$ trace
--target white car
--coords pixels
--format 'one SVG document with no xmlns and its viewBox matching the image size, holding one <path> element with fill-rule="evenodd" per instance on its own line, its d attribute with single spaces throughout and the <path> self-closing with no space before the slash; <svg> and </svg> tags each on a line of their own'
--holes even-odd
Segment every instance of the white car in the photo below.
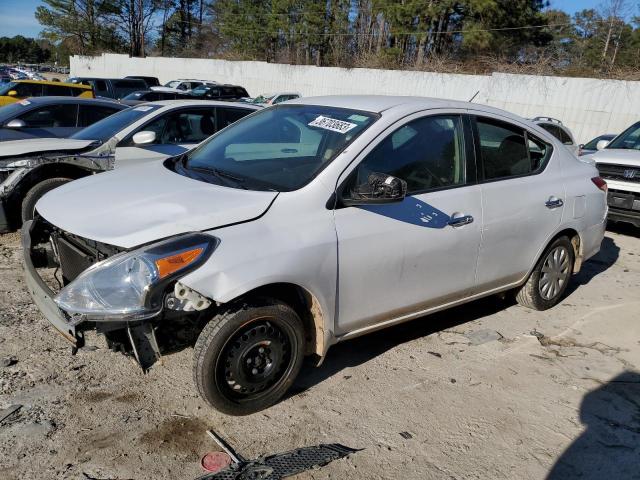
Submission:
<svg viewBox="0 0 640 480">
<path fill-rule="evenodd" d="M 178 79 L 167 82 L 164 86 L 166 88 L 172 89 L 183 92 L 192 90 L 199 86 L 204 85 L 217 85 L 218 83 L 214 81 L 205 80 L 189 79 Z M 163 88 L 161 87 L 152 87 L 155 90 Z"/>
<path fill-rule="evenodd" d="M 287 101 L 299 98 L 302 96 L 298 93 L 292 92 L 278 92 L 276 93 L 262 94 L 248 101 L 255 104 L 270 105 L 275 105 Z"/>
<path fill-rule="evenodd" d="M 224 127 L 261 107 L 250 105 L 235 105 L 230 103 L 193 100 L 174 100 L 143 104 L 121 111 L 77 132 L 68 138 L 45 138 L 2 142 L 0 153 L 0 231 L 6 231 L 23 221 L 32 218 L 35 204 L 44 193 L 72 180 L 116 167 L 127 166 L 181 154 Z"/>
<path fill-rule="evenodd" d="M 609 187 L 608 197 L 609 215 L 609 220 L 630 223 L 640 228 L 640 122 L 636 122 L 611 141 L 601 140 L 597 143 L 597 152 L 588 156 L 589 160 L 595 162 L 601 177 L 605 179 Z"/>
<path fill-rule="evenodd" d="M 550 133 L 555 137 L 572 152 L 576 155 L 580 155 L 580 146 L 577 144 L 573 135 L 569 128 L 564 125 L 561 121 L 550 117 L 536 117 L 531 121 Z"/>
<path fill-rule="evenodd" d="M 293 383 L 306 354 L 321 360 L 335 343 L 495 293 L 513 290 L 522 305 L 540 310 L 555 306 L 583 262 L 599 251 L 605 228 L 606 186 L 593 165 L 579 161 L 557 139 L 530 122 L 500 110 L 471 103 L 407 97 L 337 96 L 299 99 L 262 110 L 235 123 L 180 158 L 110 172 L 68 184 L 45 195 L 37 205 L 38 216 L 22 228 L 27 284 L 36 304 L 54 326 L 77 347 L 83 346 L 83 330 L 98 329 L 113 347 L 132 354 L 145 369 L 161 356 L 166 339 L 176 340 L 175 328 L 196 330 L 194 357 L 194 378 L 201 396 L 217 409 L 230 414 L 248 414 L 275 403 Z M 47 265 L 60 267 L 63 289 L 45 283 L 36 269 Z"/>
</svg>

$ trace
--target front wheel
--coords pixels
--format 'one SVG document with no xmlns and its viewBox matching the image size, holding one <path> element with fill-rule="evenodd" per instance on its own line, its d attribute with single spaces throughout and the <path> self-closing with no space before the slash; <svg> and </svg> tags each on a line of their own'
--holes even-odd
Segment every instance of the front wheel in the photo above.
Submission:
<svg viewBox="0 0 640 480">
<path fill-rule="evenodd" d="M 60 178 L 50 178 L 42 181 L 33 186 L 26 194 L 22 202 L 22 221 L 25 222 L 33 219 L 35 212 L 35 207 L 38 200 L 48 192 L 58 187 L 71 181 L 71 179 L 59 177 Z"/>
<path fill-rule="evenodd" d="M 216 315 L 205 327 L 198 338 L 194 351 L 194 380 L 202 398 L 219 411 L 232 415 L 245 415 L 259 411 L 272 405 L 280 399 L 292 384 L 300 370 L 304 354 L 304 334 L 301 320 L 294 310 L 284 303 L 270 299 L 258 299 L 237 304 L 223 314 Z"/>
<path fill-rule="evenodd" d="M 550 244 L 542 255 L 527 281 L 517 292 L 516 299 L 520 305 L 537 310 L 545 310 L 551 308 L 559 302 L 567 287 L 573 273 L 574 259 L 574 249 L 568 237 L 560 237 Z"/>
</svg>

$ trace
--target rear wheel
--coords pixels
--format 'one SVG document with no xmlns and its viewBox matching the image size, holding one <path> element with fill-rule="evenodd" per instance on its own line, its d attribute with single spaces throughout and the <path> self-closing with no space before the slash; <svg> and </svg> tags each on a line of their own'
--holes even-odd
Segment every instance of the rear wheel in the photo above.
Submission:
<svg viewBox="0 0 640 480">
<path fill-rule="evenodd" d="M 26 194 L 22 202 L 22 221 L 25 222 L 33 219 L 35 212 L 35 206 L 38 200 L 46 193 L 62 185 L 71 181 L 73 179 L 58 177 L 60 178 L 50 178 L 42 181 L 33 186 Z"/>
<path fill-rule="evenodd" d="M 545 310 L 552 307 L 558 303 L 566 289 L 573 273 L 574 257 L 574 251 L 573 246 L 567 237 L 560 237 L 550 244 L 541 257 L 526 283 L 520 288 L 516 295 L 516 299 L 520 305 L 537 310 Z"/>
<path fill-rule="evenodd" d="M 215 316 L 205 327 L 198 338 L 194 351 L 194 380 L 201 396 L 216 409 L 231 415 L 245 415 L 267 408 L 279 400 L 293 383 L 301 367 L 304 354 L 304 337 L 302 323 L 295 311 L 287 305 L 276 300 L 260 299 L 236 305 L 226 312 Z"/>
</svg>

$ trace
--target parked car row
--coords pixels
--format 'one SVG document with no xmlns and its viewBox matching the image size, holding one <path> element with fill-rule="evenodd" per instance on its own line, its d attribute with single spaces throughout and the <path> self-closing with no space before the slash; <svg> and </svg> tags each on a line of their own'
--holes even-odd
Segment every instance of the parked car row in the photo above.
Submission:
<svg viewBox="0 0 640 480">
<path fill-rule="evenodd" d="M 4 142 L 0 159 L 5 213 L 21 211 L 26 283 L 34 301 L 53 326 L 76 348 L 81 348 L 90 329 L 104 335 L 110 347 L 131 356 L 146 370 L 179 341 L 194 347 L 193 373 L 198 392 L 212 406 L 231 415 L 247 414 L 268 407 L 282 397 L 295 380 L 306 355 L 321 363 L 332 344 L 491 294 L 511 291 L 525 307 L 541 310 L 557 305 L 581 264 L 599 251 L 606 223 L 606 184 L 593 164 L 579 159 L 565 144 L 541 125 L 494 108 L 469 103 L 410 97 L 340 96 L 271 101 L 271 106 L 200 100 L 172 100 L 139 104 L 105 118 L 67 138 Z M 194 92 L 228 87 L 208 84 L 189 89 Z M 42 272 L 55 267 L 59 283 Z"/>
<path fill-rule="evenodd" d="M 64 96 L 88 98 L 94 98 L 95 96 L 91 87 L 84 85 L 49 81 L 31 80 L 16 80 L 0 85 L 0 107 L 9 104 L 32 97 L 51 96 Z"/>
<path fill-rule="evenodd" d="M 83 97 L 64 97 L 49 96 L 45 97 L 34 97 L 16 102 L 0 109 L 0 142 L 38 138 L 59 137 L 67 137 L 84 128 L 110 115 L 128 107 L 127 105 L 107 100 L 82 98 Z"/>
<path fill-rule="evenodd" d="M 12 118 L 4 129 L 16 132 L 23 130 L 25 135 L 43 133 L 27 126 L 39 118 L 40 125 L 45 125 L 56 119 L 44 136 L 51 132 L 62 138 L 40 138 L 36 140 L 4 141 L 0 145 L 0 231 L 6 231 L 33 217 L 35 203 L 48 191 L 72 180 L 117 167 L 154 160 L 160 160 L 183 153 L 223 128 L 261 107 L 252 105 L 193 100 L 146 103 L 130 108 L 115 102 L 88 100 L 74 103 L 69 99 L 46 98 L 21 101 L 19 107 L 11 108 L 7 115 Z M 74 127 L 69 127 L 69 135 L 62 134 L 61 127 L 55 127 L 57 121 L 73 123 Z M 90 123 L 89 127 L 78 129 L 78 123 Z M 13 114 L 26 108 L 24 113 Z M 42 108 L 34 104 L 45 104 Z"/>
</svg>

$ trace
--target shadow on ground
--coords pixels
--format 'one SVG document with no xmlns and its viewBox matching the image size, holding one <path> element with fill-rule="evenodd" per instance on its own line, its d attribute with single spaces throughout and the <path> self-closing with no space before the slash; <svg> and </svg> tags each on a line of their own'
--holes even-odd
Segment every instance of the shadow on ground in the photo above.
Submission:
<svg viewBox="0 0 640 480">
<path fill-rule="evenodd" d="M 401 344 L 487 316 L 492 315 L 515 304 L 513 296 L 507 295 L 505 299 L 495 295 L 437 313 L 433 314 L 370 334 L 333 346 L 321 367 L 317 368 L 307 364 L 295 384 L 289 391 L 287 397 L 301 393 L 345 369 L 363 364 L 391 349 Z M 604 272 L 614 264 L 618 258 L 620 249 L 611 238 L 605 236 L 599 253 L 583 265 L 580 272 L 574 276 L 565 293 L 565 298 L 581 286 L 587 284 L 596 276 Z"/>
<path fill-rule="evenodd" d="M 504 299 L 498 296 L 492 296 L 417 319 L 332 346 L 322 366 L 316 368 L 310 365 L 305 365 L 304 369 L 288 396 L 296 395 L 329 378 L 346 368 L 353 367 L 363 364 L 389 350 L 407 342 L 487 316 L 492 315 L 511 306 L 516 302 L 510 297 Z"/>
<path fill-rule="evenodd" d="M 574 479 L 589 480 L 611 479 L 620 480 L 640 479 L 640 373 L 627 371 L 585 395 L 580 408 L 580 419 L 587 429 L 567 449 L 559 458 L 548 475 L 547 480 L 570 480 Z"/>
</svg>

